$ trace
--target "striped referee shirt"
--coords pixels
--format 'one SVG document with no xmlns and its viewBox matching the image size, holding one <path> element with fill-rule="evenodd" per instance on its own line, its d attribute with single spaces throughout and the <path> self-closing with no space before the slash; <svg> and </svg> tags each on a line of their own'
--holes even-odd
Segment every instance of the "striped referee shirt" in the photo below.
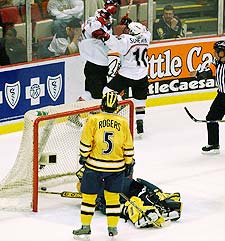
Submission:
<svg viewBox="0 0 225 241">
<path fill-rule="evenodd" d="M 218 61 L 215 66 L 216 66 L 216 80 L 218 88 L 218 91 L 222 93 L 225 93 L 225 62 Z"/>
<path fill-rule="evenodd" d="M 205 79 L 212 78 L 212 76 L 215 76 L 216 82 L 218 89 L 219 92 L 224 93 L 225 93 L 225 62 L 217 61 L 219 60 L 214 59 L 213 61 L 208 67 L 198 71 L 197 72 L 196 78 L 199 79 Z"/>
</svg>

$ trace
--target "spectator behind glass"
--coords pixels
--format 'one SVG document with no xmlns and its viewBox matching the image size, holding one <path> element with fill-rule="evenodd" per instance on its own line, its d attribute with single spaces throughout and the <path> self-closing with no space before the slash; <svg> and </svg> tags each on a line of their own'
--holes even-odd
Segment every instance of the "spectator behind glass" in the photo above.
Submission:
<svg viewBox="0 0 225 241">
<path fill-rule="evenodd" d="M 59 34 L 63 31 L 64 31 L 66 27 L 68 22 L 74 17 L 78 18 L 78 19 L 82 20 L 84 11 L 84 4 L 83 0 L 49 0 L 47 7 L 47 10 L 50 15 L 53 19 L 54 17 L 53 29 L 53 33 L 55 34 Z"/>
<path fill-rule="evenodd" d="M 48 48 L 48 49 L 52 54 L 54 56 L 58 56 L 66 54 L 70 54 L 78 52 L 78 40 L 80 36 L 81 32 L 81 20 L 77 18 L 72 18 L 67 24 L 67 25 L 60 34 L 55 34 Z"/>
<path fill-rule="evenodd" d="M 4 60 L 1 59 L 1 65 L 13 64 L 26 61 L 26 47 L 23 40 L 17 38 L 17 31 L 12 27 L 8 29 L 4 35 L 4 38 L 0 39 L 0 44 L 1 58 L 4 57 Z"/>
<path fill-rule="evenodd" d="M 14 6 L 18 6 L 23 5 L 25 4 L 25 0 L 0 0 L 0 8 L 2 8 Z"/>
<path fill-rule="evenodd" d="M 105 3 L 104 0 L 91 0 L 90 2 L 90 0 L 86 2 L 87 4 L 87 8 L 86 6 L 87 13 L 86 13 L 88 17 L 94 16 L 97 10 L 100 9 L 104 8 Z"/>
<path fill-rule="evenodd" d="M 180 20 L 177 16 L 174 15 L 174 9 L 172 5 L 166 5 L 163 10 L 163 15 L 159 18 L 161 19 L 156 19 L 155 22 L 153 26 L 153 40 L 160 40 L 164 39 L 177 38 L 184 37 L 184 34 L 181 21 Z"/>
</svg>

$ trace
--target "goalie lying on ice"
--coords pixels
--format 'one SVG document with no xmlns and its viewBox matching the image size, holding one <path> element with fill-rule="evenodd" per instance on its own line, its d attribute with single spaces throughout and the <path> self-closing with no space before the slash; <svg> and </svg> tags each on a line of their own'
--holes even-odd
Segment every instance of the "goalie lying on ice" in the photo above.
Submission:
<svg viewBox="0 0 225 241">
<path fill-rule="evenodd" d="M 179 219 L 181 214 L 182 206 L 180 199 L 180 193 L 165 193 L 159 188 L 153 184 L 139 178 L 136 180 L 126 177 L 124 179 L 123 192 L 129 199 L 129 201 L 125 200 L 121 197 L 121 218 L 126 220 L 130 220 L 137 228 L 143 228 L 150 227 L 154 226 L 150 219 L 154 222 L 159 226 L 163 226 L 162 224 L 166 221 L 170 220 L 175 221 Z M 105 202 L 103 194 L 99 194 L 96 203 L 97 207 L 101 212 L 105 214 Z M 138 209 L 135 207 L 137 205 Z"/>
</svg>

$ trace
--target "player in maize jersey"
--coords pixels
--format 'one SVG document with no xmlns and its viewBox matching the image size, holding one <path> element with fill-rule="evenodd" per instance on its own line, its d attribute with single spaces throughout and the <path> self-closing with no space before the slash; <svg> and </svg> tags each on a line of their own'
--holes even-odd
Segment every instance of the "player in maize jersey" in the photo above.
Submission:
<svg viewBox="0 0 225 241">
<path fill-rule="evenodd" d="M 214 57 L 215 57 L 214 61 L 209 67 L 199 71 L 193 71 L 189 74 L 193 77 L 196 76 L 197 79 L 206 79 L 215 76 L 218 89 L 216 98 L 214 100 L 206 117 L 206 120 L 210 121 L 215 120 L 222 120 L 225 114 L 225 41 L 216 41 L 213 46 L 214 52 Z M 220 145 L 219 144 L 219 124 L 215 122 L 216 123 L 207 123 L 208 139 L 208 145 L 202 147 L 202 154 L 219 154 Z"/>
<path fill-rule="evenodd" d="M 118 100 L 117 95 L 113 92 L 108 92 L 103 96 L 101 106 L 102 112 L 89 117 L 83 129 L 80 144 L 80 152 L 81 156 L 79 161 L 81 165 L 85 165 L 85 169 L 81 183 L 82 200 L 81 209 L 81 218 L 82 228 L 73 231 L 74 237 L 78 237 L 91 234 L 91 222 L 94 214 L 97 195 L 100 191 L 102 186 L 102 179 L 104 179 L 104 195 L 106 202 L 106 211 L 108 228 L 108 232 L 111 237 L 117 234 L 117 225 L 119 221 L 120 213 L 120 202 L 119 193 L 121 192 L 123 179 L 125 173 L 125 169 L 132 165 L 134 152 L 133 142 L 127 119 L 116 114 L 118 106 Z"/>
<path fill-rule="evenodd" d="M 111 34 L 109 38 L 105 43 L 110 49 L 116 51 L 120 53 L 121 62 L 121 66 L 119 70 L 117 75 L 108 83 L 106 88 L 102 91 L 116 90 L 119 93 L 128 88 L 131 87 L 132 91 L 132 95 L 135 103 L 136 117 L 137 133 L 140 134 L 144 132 L 143 125 L 144 118 L 145 114 L 145 108 L 148 91 L 149 82 L 148 81 L 148 59 L 147 50 L 149 47 L 151 33 L 147 29 L 145 26 L 140 23 L 129 20 L 127 26 L 127 34 L 123 34 L 118 37 Z"/>
<path fill-rule="evenodd" d="M 81 40 L 79 44 L 79 51 L 82 58 L 86 61 L 84 70 L 85 80 L 85 92 L 80 96 L 85 100 L 98 99 L 102 99 L 102 91 L 105 86 L 107 82 L 108 66 L 108 57 L 109 47 L 103 41 L 107 39 L 108 35 L 112 33 L 112 24 L 113 20 L 112 16 L 117 12 L 117 8 L 121 1 L 113 0 L 107 0 L 104 9 L 97 10 L 95 16 L 88 18 L 85 22 L 82 27 L 82 36 Z"/>
</svg>

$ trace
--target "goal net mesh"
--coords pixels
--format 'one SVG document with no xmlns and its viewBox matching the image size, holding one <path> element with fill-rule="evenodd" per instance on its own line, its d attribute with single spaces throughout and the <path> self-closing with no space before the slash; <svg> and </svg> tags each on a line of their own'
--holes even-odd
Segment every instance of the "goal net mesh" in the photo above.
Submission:
<svg viewBox="0 0 225 241">
<path fill-rule="evenodd" d="M 83 126 L 88 116 L 100 112 L 100 100 L 94 100 L 92 101 L 83 101 L 72 104 L 67 104 L 55 106 L 50 106 L 35 110 L 28 111 L 24 117 L 24 128 L 19 150 L 16 160 L 12 168 L 0 183 L 0 210 L 30 210 L 37 211 L 38 197 L 38 192 L 42 187 L 49 188 L 56 187 L 65 183 L 74 183 L 74 187 L 77 181 L 76 172 L 81 166 L 79 164 L 79 143 Z M 131 101 L 121 101 L 119 104 L 119 110 L 118 114 L 127 118 L 130 124 L 131 131 L 133 131 L 133 105 Z"/>
</svg>

